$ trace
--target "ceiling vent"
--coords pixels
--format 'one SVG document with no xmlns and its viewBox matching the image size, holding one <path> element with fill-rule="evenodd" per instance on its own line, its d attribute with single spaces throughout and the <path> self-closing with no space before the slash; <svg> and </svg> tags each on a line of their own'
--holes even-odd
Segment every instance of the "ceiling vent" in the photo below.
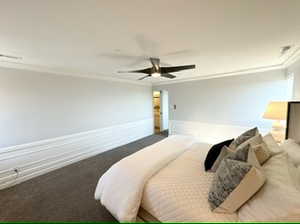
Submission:
<svg viewBox="0 0 300 224">
<path fill-rule="evenodd" d="M 280 52 L 280 56 L 282 56 L 286 54 L 292 47 L 291 45 L 288 45 L 281 47 Z"/>
</svg>

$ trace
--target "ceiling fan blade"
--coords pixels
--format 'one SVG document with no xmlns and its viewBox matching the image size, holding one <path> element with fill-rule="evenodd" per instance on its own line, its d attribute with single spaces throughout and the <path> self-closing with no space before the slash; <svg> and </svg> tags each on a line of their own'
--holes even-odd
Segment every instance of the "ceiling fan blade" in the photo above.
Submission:
<svg viewBox="0 0 300 224">
<path fill-rule="evenodd" d="M 160 75 L 163 77 L 168 78 L 172 79 L 177 77 L 176 76 L 171 74 L 165 73 Z"/>
<path fill-rule="evenodd" d="M 193 69 L 197 66 L 193 65 L 184 65 L 182 66 L 163 67 L 159 68 L 161 69 L 161 73 L 169 73 L 176 72 L 189 69 Z"/>
<path fill-rule="evenodd" d="M 151 76 L 152 75 L 148 75 L 144 76 L 138 79 L 138 80 L 142 80 L 146 78 Z"/>
<path fill-rule="evenodd" d="M 160 59 L 158 58 L 150 58 L 151 64 L 157 69 L 155 70 L 159 70 Z"/>
<path fill-rule="evenodd" d="M 149 75 L 150 74 L 151 74 L 152 69 L 151 68 L 147 68 L 145 69 L 136 70 L 130 71 L 118 71 L 118 73 L 144 73 Z"/>
</svg>

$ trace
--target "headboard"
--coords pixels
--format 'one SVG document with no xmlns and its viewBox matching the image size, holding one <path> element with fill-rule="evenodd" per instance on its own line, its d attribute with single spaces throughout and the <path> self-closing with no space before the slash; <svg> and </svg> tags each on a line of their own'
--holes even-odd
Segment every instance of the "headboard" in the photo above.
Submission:
<svg viewBox="0 0 300 224">
<path fill-rule="evenodd" d="M 295 140 L 296 142 L 300 142 L 300 101 L 290 101 L 292 102 L 288 102 L 287 120 L 286 135 L 286 139 L 290 138 L 291 139 Z"/>
</svg>

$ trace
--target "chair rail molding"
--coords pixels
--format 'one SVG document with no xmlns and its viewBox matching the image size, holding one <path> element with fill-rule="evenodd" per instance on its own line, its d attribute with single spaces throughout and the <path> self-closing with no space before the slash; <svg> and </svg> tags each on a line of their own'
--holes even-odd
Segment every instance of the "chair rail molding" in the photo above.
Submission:
<svg viewBox="0 0 300 224">
<path fill-rule="evenodd" d="M 20 145 L 3 148 L 0 149 L 0 189 L 7 188 L 51 171 L 79 161 L 120 146 L 153 134 L 153 118 L 146 119 L 137 121 L 98 129 L 59 137 Z"/>
</svg>

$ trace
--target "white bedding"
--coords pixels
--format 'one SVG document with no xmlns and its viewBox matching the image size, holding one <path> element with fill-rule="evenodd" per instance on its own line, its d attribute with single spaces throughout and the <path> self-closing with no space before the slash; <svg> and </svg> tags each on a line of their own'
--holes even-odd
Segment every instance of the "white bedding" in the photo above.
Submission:
<svg viewBox="0 0 300 224">
<path fill-rule="evenodd" d="M 145 210 L 158 219 L 163 222 L 180 222 L 227 221 L 237 221 L 238 219 L 236 214 L 224 214 L 211 212 L 207 199 L 210 186 L 213 177 L 213 173 L 204 172 L 204 161 L 210 145 L 202 143 L 196 143 L 179 157 L 164 168 L 150 179 L 145 186 L 141 205 Z"/>
<path fill-rule="evenodd" d="M 268 165 L 273 159 L 271 158 L 264 167 L 264 171 L 268 178 L 267 183 L 257 194 L 238 211 L 239 215 L 235 214 L 224 214 L 211 212 L 207 199 L 210 186 L 214 173 L 204 172 L 204 161 L 210 145 L 198 142 L 193 138 L 185 136 L 172 136 L 164 140 L 139 151 L 123 159 L 111 167 L 99 180 L 95 193 L 96 200 L 100 200 L 103 205 L 121 222 L 131 222 L 135 221 L 139 208 L 141 207 L 157 219 L 164 222 L 198 222 L 227 221 L 229 222 L 251 220 L 255 221 L 267 219 L 272 216 L 272 220 L 277 220 L 280 202 L 275 207 L 273 199 L 279 196 L 292 191 L 276 192 L 277 185 L 270 190 L 268 186 L 272 186 L 272 180 L 277 183 L 276 175 L 281 174 L 284 170 L 282 165 L 278 165 L 268 170 Z M 299 192 L 294 190 L 291 198 L 287 202 L 292 202 L 300 208 L 298 197 L 300 197 Z M 297 220 L 299 217 L 300 209 L 290 214 L 286 213 L 285 220 Z M 298 169 L 295 167 L 293 170 L 295 182 L 299 179 Z M 286 180 L 281 180 L 282 189 L 286 189 L 286 185 L 291 184 Z M 250 210 L 254 210 L 258 208 L 258 212 L 254 214 Z M 268 194 L 263 197 L 261 196 L 266 190 Z M 280 175 L 283 177 L 288 177 L 288 175 Z M 298 200 L 291 200 L 296 197 Z"/>
<path fill-rule="evenodd" d="M 122 222 L 130 222 L 135 221 L 142 198 L 145 183 L 157 172 L 167 165 L 185 151 L 195 142 L 194 138 L 183 136 L 171 136 L 162 141 L 141 150 L 123 159 L 112 166 L 100 179 L 96 188 L 95 195 L 95 199 L 100 201 L 111 213 L 115 218 Z"/>
</svg>

